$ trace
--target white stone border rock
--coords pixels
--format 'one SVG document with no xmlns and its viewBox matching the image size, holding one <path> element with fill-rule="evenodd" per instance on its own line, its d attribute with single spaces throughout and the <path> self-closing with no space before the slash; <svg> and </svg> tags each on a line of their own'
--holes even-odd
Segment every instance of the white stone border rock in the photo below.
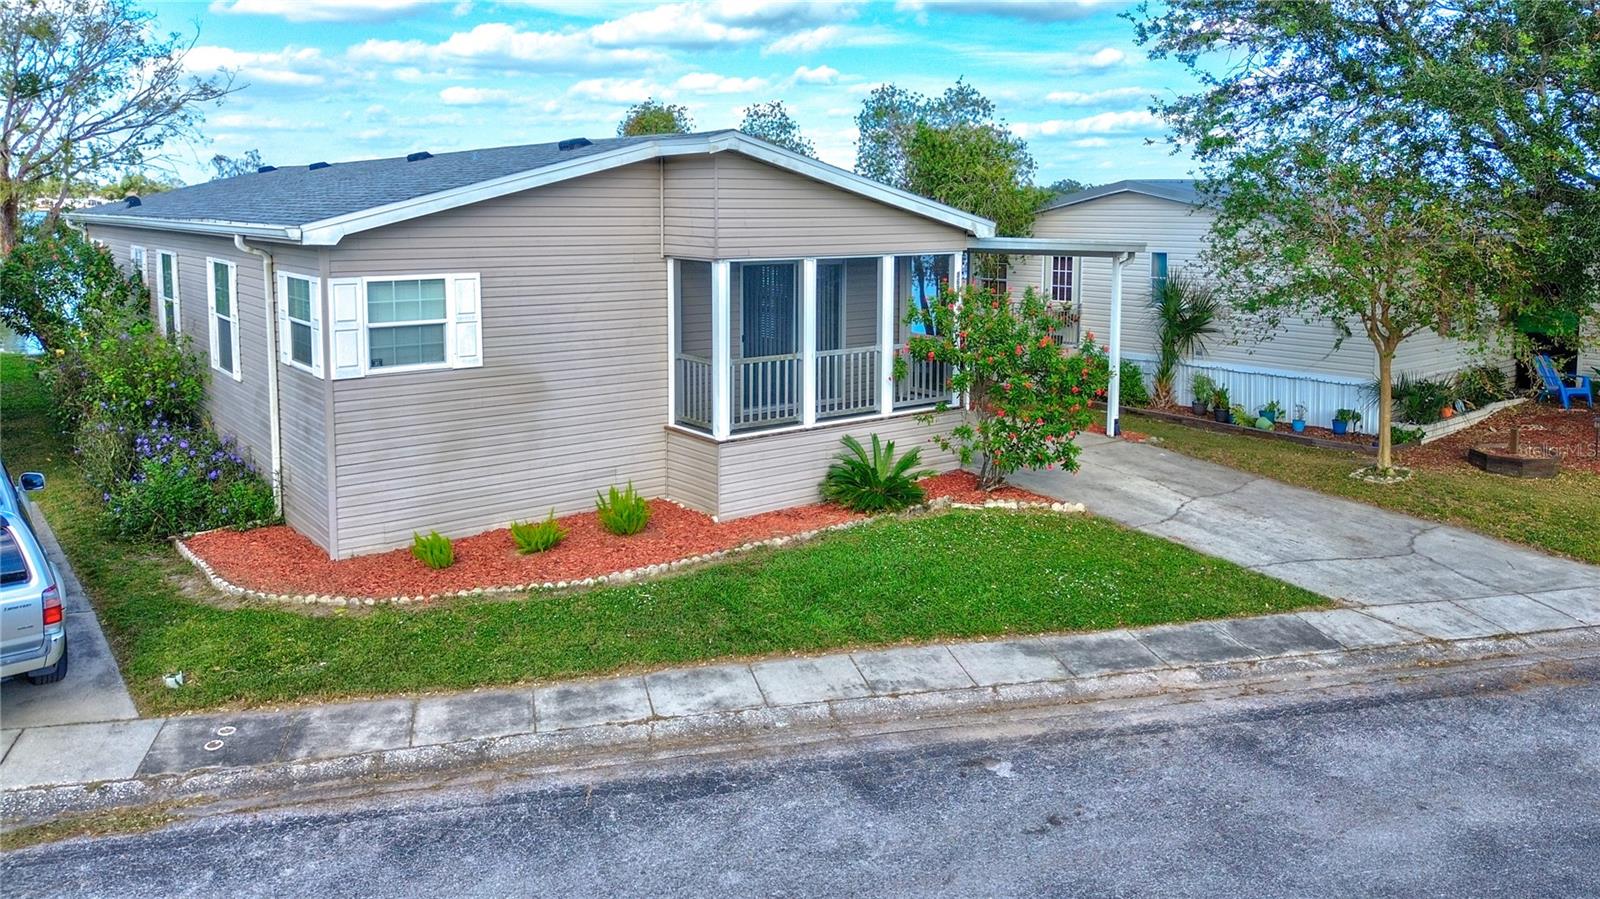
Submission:
<svg viewBox="0 0 1600 899">
<path fill-rule="evenodd" d="M 1470 427 L 1504 409 L 1513 407 L 1527 401 L 1526 396 L 1492 403 L 1467 412 L 1460 413 L 1450 418 L 1427 424 L 1417 425 L 1396 421 L 1395 427 L 1420 429 L 1423 433 L 1418 444 L 1427 444 Z"/>
<path fill-rule="evenodd" d="M 775 537 L 681 559 L 583 578 L 480 588 L 424 595 L 387 597 L 352 597 L 324 594 L 288 594 L 272 593 L 239 586 L 222 577 L 202 558 L 188 547 L 185 541 L 196 534 L 173 538 L 172 542 L 179 555 L 197 568 L 218 591 L 233 597 L 278 603 L 343 607 L 414 604 L 447 599 L 525 593 L 537 590 L 583 588 L 649 579 L 768 547 L 777 547 L 808 542 L 822 535 L 866 524 L 885 516 L 858 519 L 794 534 Z M 947 509 L 999 509 L 1013 511 L 1045 511 L 1061 514 L 1086 514 L 1083 503 L 1006 500 L 995 499 L 980 503 L 958 503 L 947 497 L 941 497 L 907 513 L 935 512 Z"/>
</svg>

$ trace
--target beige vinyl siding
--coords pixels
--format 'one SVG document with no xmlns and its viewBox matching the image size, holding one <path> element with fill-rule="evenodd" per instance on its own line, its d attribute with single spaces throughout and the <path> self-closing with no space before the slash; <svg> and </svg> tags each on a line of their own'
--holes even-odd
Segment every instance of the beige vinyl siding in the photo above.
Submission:
<svg viewBox="0 0 1600 899">
<path fill-rule="evenodd" d="M 957 467 L 957 458 L 933 445 L 931 435 L 948 432 L 959 413 L 951 412 L 929 425 L 910 414 L 887 419 L 851 422 L 805 430 L 731 440 L 720 445 L 718 473 L 718 518 L 726 520 L 819 501 L 818 486 L 841 445 L 842 436 L 850 433 L 867 446 L 873 434 L 896 443 L 896 455 L 920 446 L 924 466 L 942 471 Z"/>
<path fill-rule="evenodd" d="M 665 494 L 666 342 L 665 266 L 660 257 L 656 164 L 652 161 L 529 191 L 350 236 L 329 253 L 332 277 L 476 272 L 482 276 L 483 367 L 385 374 L 334 382 L 338 556 L 404 545 L 416 530 L 463 536 L 548 512 L 562 514 L 592 509 L 596 491 L 631 480 L 645 496 Z"/>
<path fill-rule="evenodd" d="M 1405 374 L 1415 377 L 1433 377 L 1450 374 L 1479 364 L 1492 364 L 1503 366 L 1510 361 L 1504 353 L 1481 349 L 1473 343 L 1442 337 L 1431 331 L 1423 331 L 1407 338 L 1397 349 L 1393 367 L 1395 375 Z"/>
<path fill-rule="evenodd" d="M 879 258 L 851 259 L 846 261 L 845 284 L 845 348 L 874 347 L 878 343 Z"/>
<path fill-rule="evenodd" d="M 264 305 L 261 257 L 240 253 L 230 239 L 150 230 L 89 225 L 90 236 L 105 243 L 118 261 L 127 264 L 130 245 L 145 246 L 151 274 L 157 271 L 157 250 L 176 252 L 182 331 L 202 361 L 209 357 L 209 297 L 206 292 L 206 257 L 219 258 L 235 263 L 236 311 L 240 325 L 240 381 L 208 367 L 207 411 L 218 433 L 236 438 L 265 477 L 270 477 L 271 453 L 267 389 L 268 318 Z M 284 516 L 290 525 L 326 549 L 330 546 L 327 494 L 325 382 L 290 366 L 278 365 Z M 252 242 L 272 253 L 279 268 L 315 275 L 321 270 L 318 250 Z M 153 298 L 150 314 L 156 316 Z"/>
<path fill-rule="evenodd" d="M 666 430 L 666 495 L 688 507 L 712 515 L 717 514 L 718 494 L 718 444 L 710 438 L 670 428 Z"/>
<path fill-rule="evenodd" d="M 908 252 L 955 252 L 965 249 L 967 232 L 730 152 L 668 161 L 666 188 L 667 253 L 704 258 L 756 258 L 789 259 L 807 256 L 843 256 Z"/>
<path fill-rule="evenodd" d="M 1151 252 L 1167 252 L 1169 274 L 1201 258 L 1213 215 L 1180 203 L 1131 193 L 1120 193 L 1039 214 L 1031 234 L 1036 237 L 1073 239 L 1126 240 L 1146 243 L 1149 251 L 1137 254 L 1123 269 L 1123 352 L 1153 357 L 1157 349 L 1157 327 L 1150 301 Z M 1239 321 L 1220 339 L 1213 338 L 1198 363 L 1236 364 L 1282 372 L 1321 375 L 1350 380 L 1371 379 L 1375 370 L 1375 353 L 1359 334 L 1335 349 L 1336 330 L 1330 322 L 1292 320 L 1266 339 Z M 1108 334 L 1111 262 L 1106 259 L 1082 259 L 1075 274 L 1083 306 L 1082 331 L 1092 331 L 1103 344 Z M 1018 294 L 1028 285 L 1043 290 L 1045 257 L 1012 257 L 1016 264 L 1008 275 L 1008 286 Z"/>
<path fill-rule="evenodd" d="M 1595 373 L 1600 370 L 1600 333 L 1596 333 L 1596 328 L 1590 327 L 1584 333 L 1583 342 L 1578 353 L 1578 374 L 1590 377 L 1592 381 L 1600 381 L 1600 376 Z"/>
</svg>

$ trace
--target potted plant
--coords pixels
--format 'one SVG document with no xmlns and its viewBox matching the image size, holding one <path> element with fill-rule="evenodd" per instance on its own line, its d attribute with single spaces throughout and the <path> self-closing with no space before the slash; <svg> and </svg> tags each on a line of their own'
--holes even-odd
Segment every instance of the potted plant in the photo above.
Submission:
<svg viewBox="0 0 1600 899">
<path fill-rule="evenodd" d="M 1229 393 L 1226 387 L 1219 385 L 1215 385 L 1211 394 L 1211 404 L 1214 418 L 1217 422 L 1228 423 L 1232 422 Z"/>
<path fill-rule="evenodd" d="M 1198 416 L 1206 414 L 1209 399 L 1216 389 L 1216 385 L 1210 377 L 1203 373 L 1196 373 L 1191 381 L 1192 397 L 1191 409 L 1192 413 Z"/>
<path fill-rule="evenodd" d="M 1342 435 L 1347 433 L 1351 427 L 1358 424 L 1362 419 L 1361 414 L 1356 410 L 1345 408 L 1337 409 L 1332 425 L 1334 435 Z"/>
<path fill-rule="evenodd" d="M 1264 418 L 1274 424 L 1281 418 L 1285 411 L 1278 401 L 1274 400 L 1260 408 L 1259 413 L 1259 417 Z"/>
<path fill-rule="evenodd" d="M 1306 425 L 1305 419 L 1307 412 L 1306 407 L 1302 404 L 1296 404 L 1294 412 L 1294 416 L 1291 422 L 1292 429 L 1296 432 L 1304 432 Z"/>
</svg>

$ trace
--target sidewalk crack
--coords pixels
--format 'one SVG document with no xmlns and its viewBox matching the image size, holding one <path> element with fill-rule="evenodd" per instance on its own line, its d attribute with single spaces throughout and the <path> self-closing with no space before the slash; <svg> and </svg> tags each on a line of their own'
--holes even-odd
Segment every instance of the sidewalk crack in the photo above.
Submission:
<svg viewBox="0 0 1600 899">
<path fill-rule="evenodd" d="M 1162 519 L 1140 526 L 1141 529 L 1151 528 L 1168 523 L 1184 512 L 1193 503 L 1201 500 L 1214 499 L 1234 493 L 1262 480 L 1258 476 L 1226 490 L 1189 497 L 1179 504 L 1175 511 Z"/>
</svg>

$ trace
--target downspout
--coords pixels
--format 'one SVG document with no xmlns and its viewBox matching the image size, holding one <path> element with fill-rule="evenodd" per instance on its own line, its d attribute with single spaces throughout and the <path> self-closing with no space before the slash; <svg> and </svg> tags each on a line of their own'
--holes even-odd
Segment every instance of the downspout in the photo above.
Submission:
<svg viewBox="0 0 1600 899">
<path fill-rule="evenodd" d="M 282 457 L 280 411 L 278 389 L 278 321 L 275 308 L 275 265 L 273 257 L 269 252 L 246 244 L 242 235 L 236 233 L 233 237 L 235 247 L 243 252 L 258 256 L 262 259 L 264 302 L 268 335 L 267 376 L 268 409 L 270 441 L 270 479 L 274 500 L 275 514 L 280 517 L 283 513 L 282 486 Z"/>
</svg>

